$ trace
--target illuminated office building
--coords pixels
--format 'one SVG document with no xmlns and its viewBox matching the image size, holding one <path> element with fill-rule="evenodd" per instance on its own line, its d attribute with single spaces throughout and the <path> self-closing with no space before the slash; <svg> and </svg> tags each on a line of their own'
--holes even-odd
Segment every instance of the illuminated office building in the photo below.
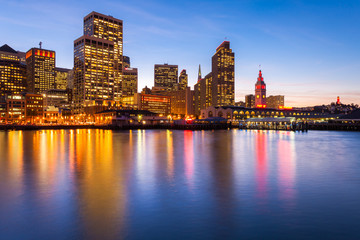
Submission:
<svg viewBox="0 0 360 240">
<path fill-rule="evenodd" d="M 254 108 L 255 106 L 255 95 L 251 94 L 247 95 L 245 97 L 245 107 L 248 108 Z"/>
<path fill-rule="evenodd" d="M 154 67 L 154 86 L 157 87 L 163 87 L 167 89 L 167 91 L 171 91 L 177 83 L 178 81 L 178 65 L 171 65 L 165 64 L 161 65 L 157 63 Z"/>
<path fill-rule="evenodd" d="M 114 47 L 113 42 L 88 36 L 84 36 L 74 41 L 74 87 L 73 91 L 74 113 L 80 113 L 84 112 L 84 107 L 94 105 L 96 99 L 114 100 L 115 96 L 115 73 L 118 71 L 114 69 L 113 61 Z"/>
<path fill-rule="evenodd" d="M 5 43 L 0 49 L 0 97 L 7 95 L 19 94 L 22 92 L 26 91 L 26 65 L 22 63 L 21 57 L 19 53 L 7 45 Z"/>
<path fill-rule="evenodd" d="M 183 69 L 180 73 L 179 77 L 178 88 L 180 90 L 185 90 L 187 88 L 188 84 L 188 74 L 187 74 L 185 69 Z"/>
<path fill-rule="evenodd" d="M 123 97 L 126 96 L 135 95 L 133 94 L 137 93 L 138 83 L 138 72 L 137 68 L 124 68 L 123 73 L 122 89 L 122 93 Z"/>
<path fill-rule="evenodd" d="M 123 21 L 118 19 L 98 13 L 92 12 L 84 18 L 84 36 L 81 37 L 74 41 L 74 85 L 73 94 L 74 114 L 84 113 L 84 108 L 88 106 L 94 106 L 97 99 L 120 101 L 122 94 L 122 72 L 123 50 Z"/>
<path fill-rule="evenodd" d="M 280 107 L 284 107 L 285 106 L 284 97 L 283 95 L 278 95 L 272 96 L 272 95 L 266 98 L 266 104 L 268 108 L 280 109 Z"/>
<path fill-rule="evenodd" d="M 259 71 L 259 75 L 257 79 L 257 81 L 255 85 L 255 107 L 259 107 L 264 108 L 266 107 L 266 85 L 262 76 L 262 73 L 260 69 Z"/>
<path fill-rule="evenodd" d="M 31 48 L 26 54 L 27 76 L 27 91 L 35 94 L 39 94 L 49 89 L 55 89 L 55 51 L 48 50 L 37 48 Z"/>
<path fill-rule="evenodd" d="M 225 41 L 216 49 L 216 53 L 213 55 L 212 60 L 212 102 L 213 106 L 221 106 L 234 105 L 235 98 L 234 93 L 234 82 L 235 77 L 234 72 L 234 54 L 230 48 L 230 41 Z"/>
<path fill-rule="evenodd" d="M 61 68 L 55 67 L 55 89 L 57 89 L 66 90 L 68 86 L 69 75 L 71 71 L 71 69 Z"/>
</svg>

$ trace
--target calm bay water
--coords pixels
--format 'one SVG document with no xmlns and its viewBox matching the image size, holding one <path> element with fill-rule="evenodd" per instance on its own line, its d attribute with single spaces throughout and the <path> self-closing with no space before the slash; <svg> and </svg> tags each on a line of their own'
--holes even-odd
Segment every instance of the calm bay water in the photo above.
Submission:
<svg viewBox="0 0 360 240">
<path fill-rule="evenodd" d="M 225 131 L 181 131 L 159 130 L 113 131 L 103 130 L 48 130 L 44 131 L 22 131 L 0 132 L 0 239 L 225 239 L 360 239 L 360 132 L 323 132 L 311 131 L 307 133 L 233 130 Z"/>
</svg>

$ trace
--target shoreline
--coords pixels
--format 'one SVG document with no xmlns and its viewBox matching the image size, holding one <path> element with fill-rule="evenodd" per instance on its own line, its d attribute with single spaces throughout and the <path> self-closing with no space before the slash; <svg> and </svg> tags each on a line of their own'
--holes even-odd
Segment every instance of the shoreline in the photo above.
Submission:
<svg viewBox="0 0 360 240">
<path fill-rule="evenodd" d="M 160 125 L 132 125 L 124 126 L 102 125 L 0 125 L 0 131 L 25 131 L 48 130 L 65 130 L 88 129 L 117 130 L 124 130 L 153 129 L 186 130 L 218 130 L 233 129 L 235 128 L 245 130 L 265 130 L 288 131 L 294 131 L 292 130 L 277 129 L 261 128 L 243 128 L 229 124 L 218 124 L 196 125 L 183 125 L 165 124 Z M 309 124 L 308 130 L 296 130 L 299 131 L 309 131 L 315 130 L 324 131 L 360 131 L 360 126 L 353 124 L 339 124 L 324 123 L 320 124 Z"/>
</svg>

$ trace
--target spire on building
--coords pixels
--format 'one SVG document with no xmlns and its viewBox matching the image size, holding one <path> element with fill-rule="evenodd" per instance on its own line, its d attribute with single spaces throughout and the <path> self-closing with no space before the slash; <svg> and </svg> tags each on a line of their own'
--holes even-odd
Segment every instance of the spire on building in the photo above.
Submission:
<svg viewBox="0 0 360 240">
<path fill-rule="evenodd" d="M 198 81 L 202 79 L 201 74 L 201 65 L 199 64 L 198 78 Z"/>
</svg>

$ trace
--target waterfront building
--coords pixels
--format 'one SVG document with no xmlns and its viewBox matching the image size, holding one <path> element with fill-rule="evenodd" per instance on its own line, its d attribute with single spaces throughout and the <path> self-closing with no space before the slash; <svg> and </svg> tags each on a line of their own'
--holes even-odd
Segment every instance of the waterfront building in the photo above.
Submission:
<svg viewBox="0 0 360 240">
<path fill-rule="evenodd" d="M 158 95 L 148 94 L 137 93 L 135 94 L 134 95 L 134 105 L 137 105 L 137 109 L 141 110 L 145 110 L 159 114 L 163 116 L 168 116 L 171 112 L 171 97 L 169 96 Z"/>
<path fill-rule="evenodd" d="M 247 95 L 245 97 L 245 107 L 250 108 L 254 108 L 255 106 L 255 95 L 251 94 Z"/>
<path fill-rule="evenodd" d="M 55 107 L 65 107 L 68 103 L 68 90 L 58 89 L 52 89 L 48 90 L 43 93 L 44 107 L 54 106 Z"/>
<path fill-rule="evenodd" d="M 26 105 L 25 96 L 21 95 L 8 95 L 6 98 L 6 123 L 21 123 L 25 120 L 26 112 Z"/>
<path fill-rule="evenodd" d="M 66 90 L 68 87 L 69 74 L 71 74 L 71 69 L 61 68 L 55 67 L 55 89 L 57 89 Z"/>
<path fill-rule="evenodd" d="M 39 94 L 35 94 L 27 93 L 29 94 L 25 94 L 26 120 L 32 122 L 40 122 L 43 116 L 44 112 L 44 102 L 43 95 Z"/>
<path fill-rule="evenodd" d="M 301 120 L 316 120 L 323 119 L 329 117 L 335 117 L 325 113 L 321 113 L 314 111 L 305 111 L 293 109 L 279 109 L 257 108 L 250 108 L 234 106 L 230 106 L 218 107 L 211 106 L 202 110 L 200 115 L 201 119 L 205 119 L 211 117 L 222 117 L 227 119 L 230 121 L 234 121 L 245 120 L 251 118 L 258 118 L 271 117 L 275 118 L 279 117 L 294 117 Z"/>
<path fill-rule="evenodd" d="M 38 48 L 33 48 L 26 52 L 27 83 L 27 92 L 36 94 L 40 94 L 45 91 L 49 89 L 55 89 L 55 51 Z"/>
<path fill-rule="evenodd" d="M 120 102 L 122 94 L 122 83 L 123 39 L 123 21 L 118 19 L 98 13 L 92 12 L 84 18 L 84 36 L 81 37 L 74 41 L 74 88 L 73 92 L 74 114 L 84 113 L 86 107 L 90 107 L 95 105 L 95 100 L 100 99 Z"/>
<path fill-rule="evenodd" d="M 0 96 L 11 95 L 16 95 L 26 91 L 26 66 L 21 59 L 22 59 L 21 54 L 5 44 L 0 49 Z"/>
<path fill-rule="evenodd" d="M 234 105 L 235 99 L 234 90 L 235 76 L 235 72 L 234 63 L 235 65 L 234 54 L 230 46 L 230 41 L 225 41 L 216 49 L 216 53 L 212 56 L 212 106 L 221 106 Z"/>
<path fill-rule="evenodd" d="M 162 87 L 166 88 L 167 91 L 171 91 L 178 82 L 178 65 L 159 64 L 155 64 L 154 67 L 154 86 L 157 87 Z"/>
<path fill-rule="evenodd" d="M 6 122 L 7 112 L 7 105 L 4 97 L 0 97 L 0 123 L 4 123 Z"/>
<path fill-rule="evenodd" d="M 106 110 L 95 114 L 95 124 L 101 124 L 117 126 L 121 127 L 125 126 L 136 125 L 155 125 L 164 123 L 169 121 L 168 120 L 167 116 L 160 117 L 159 114 L 155 113 L 145 110 L 134 110 L 127 109 L 123 110 Z"/>
<path fill-rule="evenodd" d="M 138 82 L 138 69 L 136 68 L 124 68 L 123 72 L 122 89 L 122 96 L 130 96 L 135 94 L 136 92 L 137 94 Z"/>
<path fill-rule="evenodd" d="M 280 109 L 280 108 L 285 106 L 284 95 L 276 95 L 274 96 L 270 95 L 270 96 L 266 98 L 266 103 L 268 108 Z"/>
<path fill-rule="evenodd" d="M 188 84 L 188 74 L 187 74 L 185 69 L 183 69 L 180 73 L 179 77 L 178 88 L 180 90 L 185 90 L 187 88 Z"/>
<path fill-rule="evenodd" d="M 266 108 L 266 85 L 263 78 L 261 70 L 259 70 L 259 75 L 257 79 L 257 81 L 255 85 L 255 107 Z"/>
</svg>

